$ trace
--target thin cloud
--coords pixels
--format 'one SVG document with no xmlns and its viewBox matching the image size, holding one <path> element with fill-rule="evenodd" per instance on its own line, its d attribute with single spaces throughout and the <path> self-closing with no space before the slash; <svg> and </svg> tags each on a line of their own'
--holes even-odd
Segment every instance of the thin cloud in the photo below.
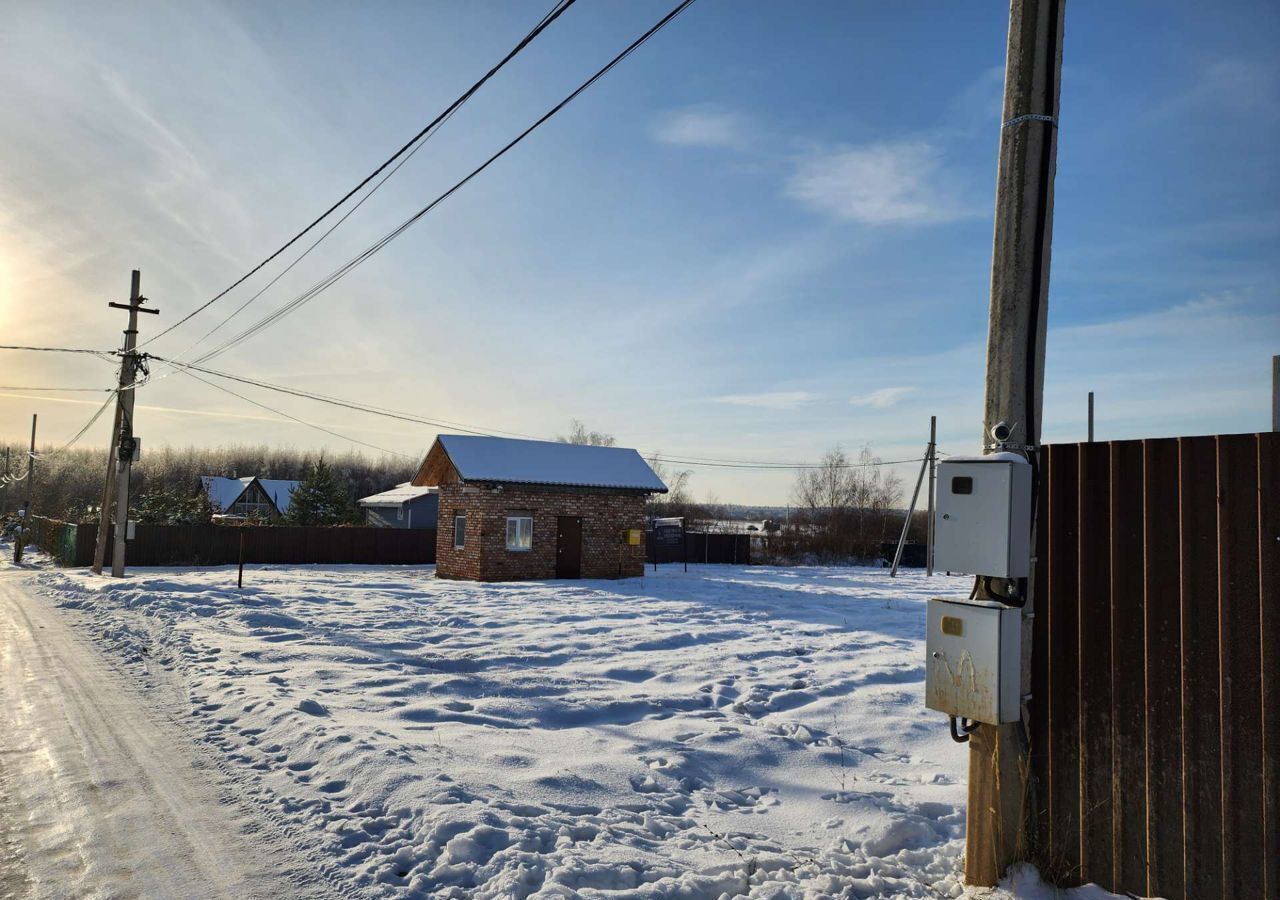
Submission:
<svg viewBox="0 0 1280 900">
<path fill-rule="evenodd" d="M 813 210 L 841 220 L 872 224 L 931 224 L 949 222 L 972 215 L 973 211 L 960 202 L 949 185 L 942 152 L 926 141 L 904 141 L 838 149 L 812 155 L 801 160 L 784 188 L 786 194 Z"/>
<path fill-rule="evenodd" d="M 796 408 L 816 398 L 812 393 L 804 391 L 780 391 L 754 394 L 745 394 L 727 395 L 711 398 L 716 402 L 742 406 L 780 410 Z"/>
<path fill-rule="evenodd" d="M 1207 116 L 1219 118 L 1228 113 L 1250 115 L 1273 119 L 1280 110 L 1280 92 L 1277 88 L 1279 69 L 1271 60 L 1233 58 L 1216 59 L 1201 68 L 1195 83 L 1157 105 L 1151 115 L 1156 120 L 1186 116 Z"/>
<path fill-rule="evenodd" d="M 661 143 L 683 146 L 742 149 L 747 143 L 747 130 L 745 118 L 737 113 L 706 107 L 690 107 L 667 115 L 658 122 L 653 131 L 654 138 Z"/>
<path fill-rule="evenodd" d="M 906 396 L 916 391 L 914 386 L 897 386 L 879 389 L 858 397 L 851 398 L 850 403 L 855 406 L 885 409 L 895 406 Z"/>
</svg>

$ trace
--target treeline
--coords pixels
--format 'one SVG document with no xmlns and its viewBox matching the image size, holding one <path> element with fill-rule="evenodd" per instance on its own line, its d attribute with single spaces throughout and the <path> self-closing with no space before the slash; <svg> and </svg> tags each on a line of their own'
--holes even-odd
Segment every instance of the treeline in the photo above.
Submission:
<svg viewBox="0 0 1280 900">
<path fill-rule="evenodd" d="M 770 534 L 766 543 L 766 561 L 777 563 L 872 563 L 883 558 L 882 545 L 899 537 L 906 512 L 901 507 L 903 481 L 866 445 L 855 458 L 838 446 L 826 453 L 817 467 L 799 471 L 792 488 L 792 510 L 779 530 Z M 925 540 L 925 516 L 921 513 L 913 517 L 909 540 Z"/>
<path fill-rule="evenodd" d="M 902 509 L 903 479 L 866 445 L 853 457 L 837 444 L 815 467 L 798 470 L 792 488 L 792 503 L 779 519 L 769 517 L 762 535 L 762 561 L 778 564 L 872 564 L 884 557 L 883 543 L 898 540 L 907 511 Z M 690 486 L 691 472 L 670 466 L 656 456 L 647 461 L 668 487 L 668 493 L 652 495 L 645 506 L 647 517 L 683 517 L 691 530 L 715 531 L 736 513 L 710 496 L 705 502 L 695 501 Z M 569 433 L 557 438 L 567 443 L 614 447 L 614 436 L 591 430 L 575 418 Z M 913 516 L 907 539 L 923 543 L 927 535 L 924 513 Z"/>
<path fill-rule="evenodd" d="M 254 476 L 271 479 L 303 480 L 321 459 L 322 453 L 265 446 L 229 445 L 213 448 L 144 448 L 140 460 L 134 464 L 131 483 L 133 502 L 144 503 L 147 497 L 162 494 L 194 497 L 200 475 L 241 477 Z M 100 504 L 107 462 L 105 449 L 72 449 L 36 460 L 31 496 L 36 514 L 69 521 L 81 521 Z M 413 478 L 418 466 L 415 461 L 391 456 L 372 458 L 356 451 L 336 454 L 323 453 L 323 459 L 342 492 L 352 501 L 376 493 Z M 0 489 L 0 511 L 13 512 L 29 497 L 25 479 Z M 10 445 L 11 477 L 26 473 L 26 446 Z"/>
</svg>

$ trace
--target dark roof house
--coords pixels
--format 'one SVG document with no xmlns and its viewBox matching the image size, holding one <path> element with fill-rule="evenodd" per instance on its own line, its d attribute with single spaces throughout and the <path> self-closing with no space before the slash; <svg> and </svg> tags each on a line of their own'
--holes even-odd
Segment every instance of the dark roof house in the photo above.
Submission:
<svg viewBox="0 0 1280 900">
<path fill-rule="evenodd" d="M 562 578 L 615 578 L 641 575 L 644 562 L 643 532 L 645 499 L 651 493 L 665 493 L 667 488 L 636 450 L 466 435 L 440 435 L 432 446 L 411 484 L 439 489 L 439 528 L 437 538 L 437 576 L 487 581 Z"/>
</svg>

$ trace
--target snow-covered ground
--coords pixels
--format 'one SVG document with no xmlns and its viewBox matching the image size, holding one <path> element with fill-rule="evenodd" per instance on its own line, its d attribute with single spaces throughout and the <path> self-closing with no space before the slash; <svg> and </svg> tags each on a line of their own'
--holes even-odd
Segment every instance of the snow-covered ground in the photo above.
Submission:
<svg viewBox="0 0 1280 900">
<path fill-rule="evenodd" d="M 122 582 L 48 569 L 37 576 L 46 595 L 142 686 L 161 675 L 179 681 L 189 697 L 189 729 L 265 821 L 292 835 L 322 878 L 350 897 L 780 898 L 961 896 L 966 749 L 950 740 L 944 718 L 922 707 L 924 604 L 929 595 L 967 592 L 965 580 L 871 569 L 667 566 L 641 580 L 487 584 L 436 580 L 430 567 L 250 567 L 239 591 L 233 570 L 139 569 Z M 1046 897 L 1031 871 L 1019 874 L 1018 897 Z M 1111 896 L 1083 889 L 1072 897 Z"/>
</svg>

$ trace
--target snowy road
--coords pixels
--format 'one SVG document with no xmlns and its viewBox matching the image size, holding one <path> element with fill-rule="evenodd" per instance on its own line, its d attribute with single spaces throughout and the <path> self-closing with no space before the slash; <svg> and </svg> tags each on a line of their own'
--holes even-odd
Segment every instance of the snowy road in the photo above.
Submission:
<svg viewBox="0 0 1280 900">
<path fill-rule="evenodd" d="M 318 896 L 287 850 L 253 819 L 219 793 L 219 771 L 197 755 L 183 729 L 167 717 L 161 693 L 145 699 L 110 667 L 101 652 L 73 631 L 50 606 L 34 597 L 28 574 L 0 571 L 0 896 L 17 898 L 110 897 L 222 898 Z"/>
<path fill-rule="evenodd" d="M 315 872 L 347 896 L 390 898 L 584 898 L 716 900 L 738 896 L 799 900 L 852 896 L 953 897 L 963 843 L 963 752 L 921 705 L 923 599 L 950 582 L 862 569 L 670 568 L 628 581 L 484 585 L 437 580 L 429 567 L 253 567 L 238 591 L 233 570 L 151 569 L 118 581 L 65 570 L 40 574 L 38 601 L 112 661 L 110 666 L 132 685 L 169 685 L 190 743 L 226 776 L 232 793 L 272 827 L 296 835 Z"/>
<path fill-rule="evenodd" d="M 83 571 L 0 572 L 0 849 L 18 843 L 21 858 L 5 849 L 0 886 L 17 896 L 62 897 L 332 896 L 384 900 L 828 900 L 962 897 L 965 750 L 950 740 L 943 719 L 922 706 L 924 610 L 929 595 L 967 591 L 966 580 L 858 568 L 670 567 L 631 581 L 482 584 L 438 580 L 430 567 L 252 567 L 238 590 L 234 568 L 137 570 L 124 579 L 96 578 Z M 1047 898 L 1032 870 L 1012 887 L 983 897 Z"/>
</svg>

